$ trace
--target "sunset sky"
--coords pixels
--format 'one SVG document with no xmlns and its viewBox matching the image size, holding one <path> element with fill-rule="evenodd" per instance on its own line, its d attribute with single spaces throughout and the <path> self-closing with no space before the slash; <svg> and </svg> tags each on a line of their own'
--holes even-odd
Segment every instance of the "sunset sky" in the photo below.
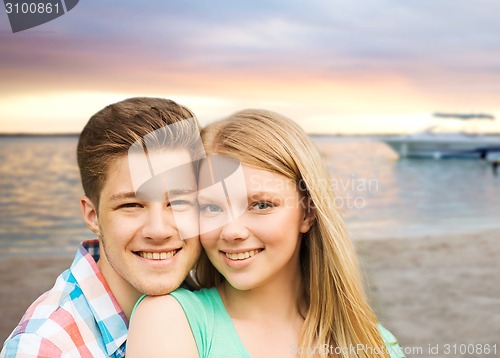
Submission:
<svg viewBox="0 0 500 358">
<path fill-rule="evenodd" d="M 79 132 L 91 115 L 107 104 L 132 96 L 159 96 L 173 99 L 193 110 L 202 124 L 228 115 L 236 110 L 252 107 L 270 109 L 286 115 L 298 122 L 310 133 L 366 133 L 399 132 L 418 129 L 429 122 L 433 112 L 487 113 L 495 115 L 500 123 L 500 2 L 496 0 L 442 0 L 300 1 L 296 0 L 210 1 L 151 0 L 147 1 L 111 0 L 81 0 L 73 10 L 53 21 L 25 31 L 12 33 L 5 10 L 0 15 L 0 132 Z"/>
</svg>

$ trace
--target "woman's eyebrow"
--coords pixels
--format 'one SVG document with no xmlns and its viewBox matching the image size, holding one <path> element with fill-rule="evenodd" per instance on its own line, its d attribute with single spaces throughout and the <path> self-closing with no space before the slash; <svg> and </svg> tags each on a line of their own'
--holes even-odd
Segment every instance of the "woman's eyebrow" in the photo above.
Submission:
<svg viewBox="0 0 500 358">
<path fill-rule="evenodd" d="M 282 196 L 282 194 L 278 192 L 271 190 L 267 190 L 269 191 L 264 191 L 248 192 L 248 198 L 253 198 L 275 196 Z"/>
</svg>

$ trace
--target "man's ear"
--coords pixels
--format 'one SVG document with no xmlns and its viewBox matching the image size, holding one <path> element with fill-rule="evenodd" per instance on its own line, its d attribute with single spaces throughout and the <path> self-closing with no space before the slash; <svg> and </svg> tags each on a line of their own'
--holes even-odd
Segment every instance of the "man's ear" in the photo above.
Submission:
<svg viewBox="0 0 500 358">
<path fill-rule="evenodd" d="M 312 200 L 308 200 L 308 205 L 305 211 L 304 210 L 304 215 L 299 229 L 301 233 L 306 233 L 310 230 L 316 219 L 316 209 L 313 203 L 312 204 Z"/>
<path fill-rule="evenodd" d="M 97 236 L 100 237 L 100 228 L 97 214 L 97 210 L 95 206 L 90 199 L 86 196 L 82 196 L 80 200 L 80 207 L 82 214 L 83 219 L 88 228 Z"/>
</svg>

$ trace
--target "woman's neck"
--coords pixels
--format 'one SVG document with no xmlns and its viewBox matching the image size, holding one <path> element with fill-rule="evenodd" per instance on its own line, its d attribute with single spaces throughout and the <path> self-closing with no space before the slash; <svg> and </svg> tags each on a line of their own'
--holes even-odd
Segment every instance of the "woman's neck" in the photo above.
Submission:
<svg viewBox="0 0 500 358">
<path fill-rule="evenodd" d="M 261 286 L 248 290 L 239 290 L 233 287 L 226 281 L 218 288 L 226 309 L 231 317 L 238 320 L 251 320 L 255 319 L 260 321 L 268 319 L 277 320 L 289 320 L 290 318 L 299 316 L 303 317 L 304 308 L 302 283 L 299 273 L 293 279 L 289 278 L 285 280 L 276 279 Z"/>
<path fill-rule="evenodd" d="M 302 286 L 300 275 L 288 275 L 288 280 L 278 279 L 249 290 L 239 290 L 231 286 L 227 281 L 218 288 L 226 309 L 230 316 L 237 333 L 246 349 L 252 357 L 289 357 L 290 349 L 298 345 L 304 320 L 304 304 L 300 307 L 303 300 Z"/>
</svg>

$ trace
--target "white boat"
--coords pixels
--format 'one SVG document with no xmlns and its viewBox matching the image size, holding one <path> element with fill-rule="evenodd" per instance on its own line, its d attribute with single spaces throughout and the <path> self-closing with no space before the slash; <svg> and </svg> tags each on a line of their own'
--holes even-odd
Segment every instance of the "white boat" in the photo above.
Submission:
<svg viewBox="0 0 500 358">
<path fill-rule="evenodd" d="M 421 132 L 407 135 L 388 137 L 384 137 L 383 141 L 399 154 L 400 157 L 445 159 L 448 158 L 460 158 L 485 159 L 489 153 L 500 153 L 500 134 L 496 135 L 482 134 L 472 132 L 465 130 L 451 132 L 446 130 L 446 121 L 451 118 L 452 119 L 469 122 L 471 120 L 494 120 L 494 116 L 483 114 L 449 114 L 437 113 L 433 115 L 440 119 L 432 126 Z"/>
<path fill-rule="evenodd" d="M 493 152 L 488 152 L 487 157 L 486 155 L 486 159 L 488 162 L 495 163 L 500 163 L 500 151 L 495 151 Z"/>
</svg>

